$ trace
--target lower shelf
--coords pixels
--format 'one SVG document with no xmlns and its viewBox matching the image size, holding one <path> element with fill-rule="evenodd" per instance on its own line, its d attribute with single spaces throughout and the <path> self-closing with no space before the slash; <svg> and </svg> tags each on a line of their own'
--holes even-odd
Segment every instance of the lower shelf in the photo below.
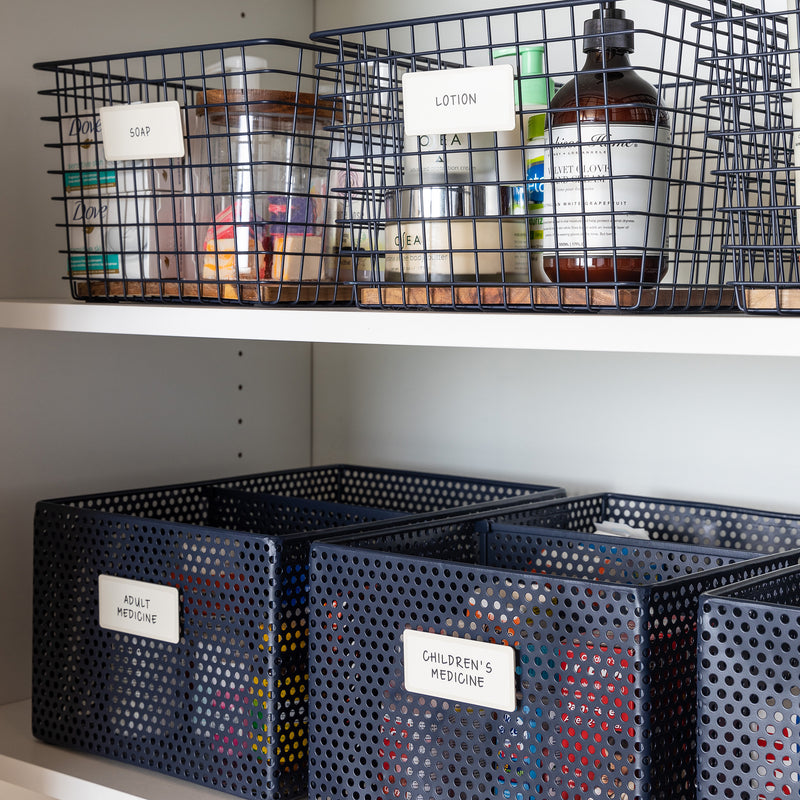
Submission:
<svg viewBox="0 0 800 800">
<path fill-rule="evenodd" d="M 50 746 L 35 740 L 30 732 L 31 701 L 24 701 L 0 706 L 0 793 L 4 800 L 16 800 L 13 790 L 19 789 L 19 798 L 52 798 L 56 800 L 186 800 L 219 800 L 227 795 L 179 780 L 111 761 Z"/>
</svg>

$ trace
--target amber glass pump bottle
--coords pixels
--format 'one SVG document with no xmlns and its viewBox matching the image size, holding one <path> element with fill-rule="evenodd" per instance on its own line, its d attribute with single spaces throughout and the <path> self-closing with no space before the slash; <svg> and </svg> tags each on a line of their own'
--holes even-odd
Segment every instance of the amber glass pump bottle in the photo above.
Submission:
<svg viewBox="0 0 800 800">
<path fill-rule="evenodd" d="M 612 2 L 604 2 L 584 24 L 585 65 L 575 78 L 564 85 L 551 101 L 546 140 L 550 151 L 545 157 L 546 212 L 543 248 L 543 267 L 549 280 L 563 282 L 658 282 L 667 271 L 664 235 L 670 139 L 669 115 L 660 106 L 657 90 L 634 71 L 627 56 L 634 50 L 633 22 Z"/>
</svg>

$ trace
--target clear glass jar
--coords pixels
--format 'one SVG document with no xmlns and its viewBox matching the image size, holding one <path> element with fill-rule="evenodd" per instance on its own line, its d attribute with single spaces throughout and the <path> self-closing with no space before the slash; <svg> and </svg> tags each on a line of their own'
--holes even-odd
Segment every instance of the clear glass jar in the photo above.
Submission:
<svg viewBox="0 0 800 800">
<path fill-rule="evenodd" d="M 330 146 L 330 139 L 323 127 L 331 123 L 332 111 L 312 95 L 279 90 L 209 90 L 200 98 L 197 114 L 205 116 L 207 136 L 200 136 L 195 143 L 206 151 L 196 153 L 192 163 L 202 165 L 194 170 L 195 218 L 199 276 L 202 281 L 227 282 L 264 280 L 287 281 L 329 281 L 332 259 L 324 259 Z"/>
<path fill-rule="evenodd" d="M 527 248 L 526 200 L 524 186 L 478 186 L 450 185 L 388 191 L 386 196 L 387 220 L 385 235 L 385 282 L 463 282 L 522 283 L 531 281 Z"/>
</svg>

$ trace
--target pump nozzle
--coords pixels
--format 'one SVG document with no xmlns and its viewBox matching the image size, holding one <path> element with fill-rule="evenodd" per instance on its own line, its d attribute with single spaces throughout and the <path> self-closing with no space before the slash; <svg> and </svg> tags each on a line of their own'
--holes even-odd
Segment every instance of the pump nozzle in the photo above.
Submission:
<svg viewBox="0 0 800 800">
<path fill-rule="evenodd" d="M 584 53 L 592 50 L 615 49 L 624 50 L 631 53 L 634 49 L 633 21 L 625 18 L 625 12 L 617 9 L 615 0 L 611 0 L 607 2 L 600 2 L 600 9 L 594 11 L 592 17 L 584 23 Z"/>
</svg>

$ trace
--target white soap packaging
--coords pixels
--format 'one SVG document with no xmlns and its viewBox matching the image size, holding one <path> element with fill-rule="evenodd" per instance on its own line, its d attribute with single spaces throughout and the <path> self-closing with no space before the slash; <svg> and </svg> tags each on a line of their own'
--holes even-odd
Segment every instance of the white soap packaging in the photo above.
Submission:
<svg viewBox="0 0 800 800">
<path fill-rule="evenodd" d="M 127 195 L 68 198 L 66 203 L 69 252 L 70 277 L 120 280 L 139 279 L 175 279 L 178 275 L 178 242 L 180 227 L 175 224 L 175 207 L 172 196 L 152 193 L 144 196 Z"/>
<path fill-rule="evenodd" d="M 116 162 L 106 160 L 102 139 L 102 128 L 99 114 L 70 116 L 61 120 L 61 134 L 65 192 L 68 196 L 73 193 L 127 194 L 145 194 L 151 192 L 173 193 L 184 191 L 184 166 L 168 159 L 124 161 Z"/>
</svg>

